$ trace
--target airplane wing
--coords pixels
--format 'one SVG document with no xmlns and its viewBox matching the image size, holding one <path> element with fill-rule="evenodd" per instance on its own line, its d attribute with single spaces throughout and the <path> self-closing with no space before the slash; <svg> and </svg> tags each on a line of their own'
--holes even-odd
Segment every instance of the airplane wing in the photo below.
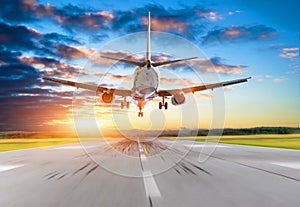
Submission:
<svg viewBox="0 0 300 207">
<path fill-rule="evenodd" d="M 227 86 L 244 82 L 247 82 L 249 78 L 250 79 L 252 78 L 250 77 L 247 78 L 239 79 L 228 81 L 216 83 L 204 85 L 202 85 L 190 87 L 178 89 L 166 90 L 160 90 L 157 92 L 159 96 L 171 96 L 179 92 L 188 93 L 192 92 L 193 93 L 199 91 L 201 91 L 209 89 L 213 89 L 215 88 Z"/>
<path fill-rule="evenodd" d="M 42 79 L 45 80 L 54 82 L 59 83 L 65 85 L 72 86 L 78 88 L 80 88 L 102 93 L 110 91 L 115 93 L 114 94 L 114 95 L 123 96 L 130 96 L 131 94 L 131 90 L 120 89 L 116 89 L 99 86 L 86 84 L 84 83 L 78 83 L 76 82 L 59 79 L 43 76 L 42 75 Z"/>
</svg>

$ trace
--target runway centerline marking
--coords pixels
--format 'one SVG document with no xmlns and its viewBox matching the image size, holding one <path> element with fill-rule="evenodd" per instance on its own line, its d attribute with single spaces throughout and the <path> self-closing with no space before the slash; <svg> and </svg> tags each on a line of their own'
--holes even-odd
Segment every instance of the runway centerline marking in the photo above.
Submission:
<svg viewBox="0 0 300 207">
<path fill-rule="evenodd" d="M 140 157 L 142 161 L 146 161 L 147 159 L 145 155 L 143 154 L 141 154 Z"/>
<path fill-rule="evenodd" d="M 300 170 L 300 162 L 271 162 L 271 164 L 273 164 L 289 168 L 297 169 Z"/>
<path fill-rule="evenodd" d="M 152 198 L 160 198 L 161 196 L 161 194 L 154 178 L 152 173 L 150 169 L 145 169 L 144 163 L 148 162 L 147 161 L 147 156 L 144 154 L 147 153 L 149 154 L 145 147 L 143 148 L 138 140 L 139 153 L 140 157 L 141 165 L 142 169 L 142 173 L 145 190 L 146 195 L 149 199 L 150 203 L 150 206 L 152 206 Z"/>
<path fill-rule="evenodd" d="M 160 198 L 161 196 L 161 194 L 156 183 L 152 174 L 151 171 L 143 171 L 143 179 L 145 187 L 145 189 L 147 197 L 149 196 L 153 197 L 157 197 Z"/>
<path fill-rule="evenodd" d="M 2 172 L 10 170 L 24 166 L 25 165 L 19 164 L 21 165 L 0 165 L 0 172 Z"/>
</svg>

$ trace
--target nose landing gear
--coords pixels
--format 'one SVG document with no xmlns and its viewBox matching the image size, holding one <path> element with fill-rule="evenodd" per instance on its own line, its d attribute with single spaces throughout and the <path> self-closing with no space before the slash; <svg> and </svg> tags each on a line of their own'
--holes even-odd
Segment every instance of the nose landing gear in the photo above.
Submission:
<svg viewBox="0 0 300 207">
<path fill-rule="evenodd" d="M 138 112 L 138 117 L 143 117 L 143 112 L 139 111 L 141 112 Z"/>
<path fill-rule="evenodd" d="M 140 111 L 139 111 L 138 115 L 139 117 L 143 117 L 144 115 L 144 113 L 142 111 L 144 104 L 144 102 L 143 101 L 139 101 L 138 106 Z"/>
<path fill-rule="evenodd" d="M 143 112 L 142 111 L 143 107 L 145 104 L 145 102 L 143 101 L 139 101 L 138 104 L 139 112 L 138 113 L 138 117 L 143 117 Z"/>
</svg>

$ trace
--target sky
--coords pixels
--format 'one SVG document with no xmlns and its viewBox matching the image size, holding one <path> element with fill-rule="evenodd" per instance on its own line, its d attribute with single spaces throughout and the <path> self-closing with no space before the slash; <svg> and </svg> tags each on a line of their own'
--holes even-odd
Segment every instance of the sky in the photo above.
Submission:
<svg viewBox="0 0 300 207">
<path fill-rule="evenodd" d="M 72 0 L 2 0 L 0 15 L 0 131 L 75 131 L 77 123 L 89 131 L 89 123 L 85 123 L 85 116 L 94 116 L 99 128 L 110 130 L 117 128 L 160 129 L 175 129 L 186 127 L 212 128 L 213 118 L 218 112 L 215 107 L 222 108 L 224 115 L 220 115 L 224 127 L 241 128 L 263 126 L 282 126 L 299 127 L 299 87 L 299 40 L 300 2 L 296 0 L 281 1 L 277 0 L 243 0 L 205 1 L 193 0 L 184 2 L 171 0 L 161 1 L 132 0 L 126 1 Z M 124 64 L 115 64 L 107 60 L 99 58 L 99 54 L 106 54 L 143 59 L 145 49 L 145 32 L 147 28 L 147 12 L 151 11 L 152 46 L 154 60 L 165 60 L 173 58 L 186 57 L 200 53 L 200 58 L 184 65 L 180 64 L 161 69 L 161 88 L 171 88 L 192 85 L 203 84 L 203 79 L 213 74 L 214 80 L 226 81 L 239 78 L 252 77 L 249 82 L 222 89 L 222 98 L 217 107 L 213 104 L 216 93 L 208 91 L 193 96 L 187 95 L 186 106 L 169 106 L 169 111 L 157 111 L 159 99 L 147 104 L 144 109 L 145 118 L 137 118 L 137 108 L 132 105 L 128 113 L 117 108 L 119 105 L 117 97 L 112 107 L 99 102 L 101 95 L 41 80 L 41 75 L 76 81 L 82 81 L 112 87 L 130 88 L 130 79 L 135 68 Z M 183 124 L 182 118 L 196 116 Z"/>
</svg>

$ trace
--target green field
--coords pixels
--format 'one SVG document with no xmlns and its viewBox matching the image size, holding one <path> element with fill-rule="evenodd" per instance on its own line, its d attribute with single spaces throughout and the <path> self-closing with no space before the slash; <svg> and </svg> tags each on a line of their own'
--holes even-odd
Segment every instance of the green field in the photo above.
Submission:
<svg viewBox="0 0 300 207">
<path fill-rule="evenodd" d="M 49 146 L 65 144 L 78 143 L 78 139 L 74 138 L 47 138 L 35 139 L 37 138 L 32 139 L 28 139 L 24 138 L 20 139 L 9 139 L 1 138 L 0 141 L 0 152 L 3 151 L 7 151 L 20 149 L 31 148 Z"/>
<path fill-rule="evenodd" d="M 274 147 L 281 148 L 296 149 L 300 149 L 300 134 L 291 134 L 285 135 L 277 134 L 271 135 L 250 135 L 222 136 L 220 140 L 215 137 L 211 137 L 207 138 L 203 136 L 193 137 L 181 137 L 178 139 L 194 139 L 198 141 L 220 142 L 221 143 L 236 144 L 257 146 Z M 18 138 L 0 138 L 0 151 L 7 151 L 27 148 L 31 148 L 47 146 L 59 145 L 64 144 L 79 143 L 79 139 L 75 138 Z M 90 138 L 85 141 L 92 140 L 98 140 Z"/>
<path fill-rule="evenodd" d="M 217 142 L 231 144 L 249 145 L 254 146 L 274 147 L 278 148 L 299 149 L 300 149 L 300 134 L 289 134 L 285 135 L 279 134 L 269 134 L 265 135 L 250 135 L 222 136 L 220 140 L 218 142 L 218 138 L 212 137 L 208 139 L 205 138 L 207 137 L 196 137 L 197 142 L 198 141 L 204 141 Z"/>
</svg>

